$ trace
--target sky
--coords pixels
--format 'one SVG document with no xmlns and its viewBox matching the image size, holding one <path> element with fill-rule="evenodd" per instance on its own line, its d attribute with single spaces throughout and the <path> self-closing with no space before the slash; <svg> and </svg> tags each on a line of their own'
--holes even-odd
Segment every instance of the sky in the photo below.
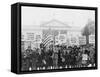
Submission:
<svg viewBox="0 0 100 77">
<path fill-rule="evenodd" d="M 83 28 L 86 24 L 88 21 L 89 20 L 93 20 L 94 22 L 95 18 L 95 11 L 91 10 L 85 10 L 71 9 L 65 9 L 51 8 L 36 7 L 30 7 L 22 6 L 21 11 L 22 15 L 21 13 L 22 19 L 21 18 L 22 24 L 22 29 L 32 27 L 39 26 L 44 23 L 50 21 L 54 19 L 58 20 L 64 23 L 70 25 L 68 26 Z"/>
</svg>

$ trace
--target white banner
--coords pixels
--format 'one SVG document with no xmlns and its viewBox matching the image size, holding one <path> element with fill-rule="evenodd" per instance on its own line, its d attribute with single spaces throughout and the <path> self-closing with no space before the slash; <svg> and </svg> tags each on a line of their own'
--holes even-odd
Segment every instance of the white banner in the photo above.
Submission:
<svg viewBox="0 0 100 77">
<path fill-rule="evenodd" d="M 29 32 L 31 33 L 26 33 L 26 40 L 29 41 L 34 41 L 34 33 Z"/>
<path fill-rule="evenodd" d="M 60 34 L 59 37 L 59 44 L 66 43 L 66 34 Z"/>
<path fill-rule="evenodd" d="M 82 36 L 80 37 L 79 38 L 79 44 L 81 45 L 85 45 L 86 43 L 86 36 Z"/>
<path fill-rule="evenodd" d="M 70 44 L 73 45 L 79 45 L 79 41 L 77 37 L 74 36 L 70 38 Z"/>
<path fill-rule="evenodd" d="M 42 36 L 40 35 L 36 35 L 35 41 L 37 42 L 35 43 L 41 43 L 42 41 Z"/>
<path fill-rule="evenodd" d="M 89 43 L 91 44 L 95 44 L 95 35 L 89 35 Z"/>
</svg>

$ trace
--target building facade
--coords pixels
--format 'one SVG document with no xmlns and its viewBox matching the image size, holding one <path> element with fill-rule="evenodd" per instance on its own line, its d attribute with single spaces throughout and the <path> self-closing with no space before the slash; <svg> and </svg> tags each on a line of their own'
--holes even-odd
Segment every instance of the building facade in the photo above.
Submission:
<svg viewBox="0 0 100 77">
<path fill-rule="evenodd" d="M 72 27 L 67 24 L 60 22 L 62 21 L 55 20 L 51 20 L 51 21 L 44 23 L 39 26 L 37 26 L 30 28 L 23 28 L 22 33 L 22 43 L 24 48 L 22 49 L 27 49 L 28 46 L 31 46 L 32 49 L 37 48 L 39 48 L 41 43 L 45 44 L 43 45 L 45 46 L 49 46 L 50 44 L 57 45 L 62 45 L 62 44 L 70 46 L 71 45 L 79 45 L 79 37 L 83 36 L 81 34 L 81 30 L 77 28 L 72 26 Z"/>
</svg>

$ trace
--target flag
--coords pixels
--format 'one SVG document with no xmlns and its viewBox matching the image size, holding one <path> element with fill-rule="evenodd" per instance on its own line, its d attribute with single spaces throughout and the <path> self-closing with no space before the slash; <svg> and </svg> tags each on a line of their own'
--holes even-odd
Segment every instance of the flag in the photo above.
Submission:
<svg viewBox="0 0 100 77">
<path fill-rule="evenodd" d="M 49 45 L 53 42 L 53 36 L 51 31 L 49 30 L 43 30 L 43 36 L 42 43 L 43 43 L 45 47 Z"/>
</svg>

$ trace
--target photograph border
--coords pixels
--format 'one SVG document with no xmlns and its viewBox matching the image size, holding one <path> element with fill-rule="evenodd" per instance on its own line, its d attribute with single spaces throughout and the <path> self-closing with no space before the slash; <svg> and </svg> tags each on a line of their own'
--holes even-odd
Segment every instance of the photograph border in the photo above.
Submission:
<svg viewBox="0 0 100 77">
<path fill-rule="evenodd" d="M 31 3 L 23 3 L 19 2 L 15 4 L 12 4 L 18 6 L 16 8 L 17 12 L 16 16 L 17 14 L 17 20 L 16 18 L 17 24 L 17 45 L 16 43 L 17 47 L 17 52 L 16 50 L 17 55 L 17 59 L 15 60 L 17 60 L 16 67 L 17 68 L 16 71 L 17 69 L 16 73 L 19 74 L 35 73 L 41 73 L 45 72 L 43 73 L 50 72 L 57 72 L 64 71 L 62 72 L 67 71 L 72 71 L 87 70 L 91 70 L 99 68 L 98 67 L 98 23 L 97 25 L 98 21 L 98 8 L 97 7 L 93 7 L 79 6 L 75 6 L 63 5 L 45 4 Z M 21 71 L 21 8 L 22 6 L 33 7 L 38 7 L 49 8 L 53 8 L 68 9 L 74 9 L 79 10 L 77 9 L 86 10 L 94 10 L 95 12 L 95 48 L 96 52 L 95 57 L 96 55 L 95 63 L 96 63 L 95 67 L 87 67 L 73 68 L 69 68 L 65 69 L 67 68 L 59 69 L 52 69 L 46 70 L 48 69 L 44 70 L 39 70 L 25 71 Z M 14 54 L 14 51 L 13 52 Z"/>
</svg>

